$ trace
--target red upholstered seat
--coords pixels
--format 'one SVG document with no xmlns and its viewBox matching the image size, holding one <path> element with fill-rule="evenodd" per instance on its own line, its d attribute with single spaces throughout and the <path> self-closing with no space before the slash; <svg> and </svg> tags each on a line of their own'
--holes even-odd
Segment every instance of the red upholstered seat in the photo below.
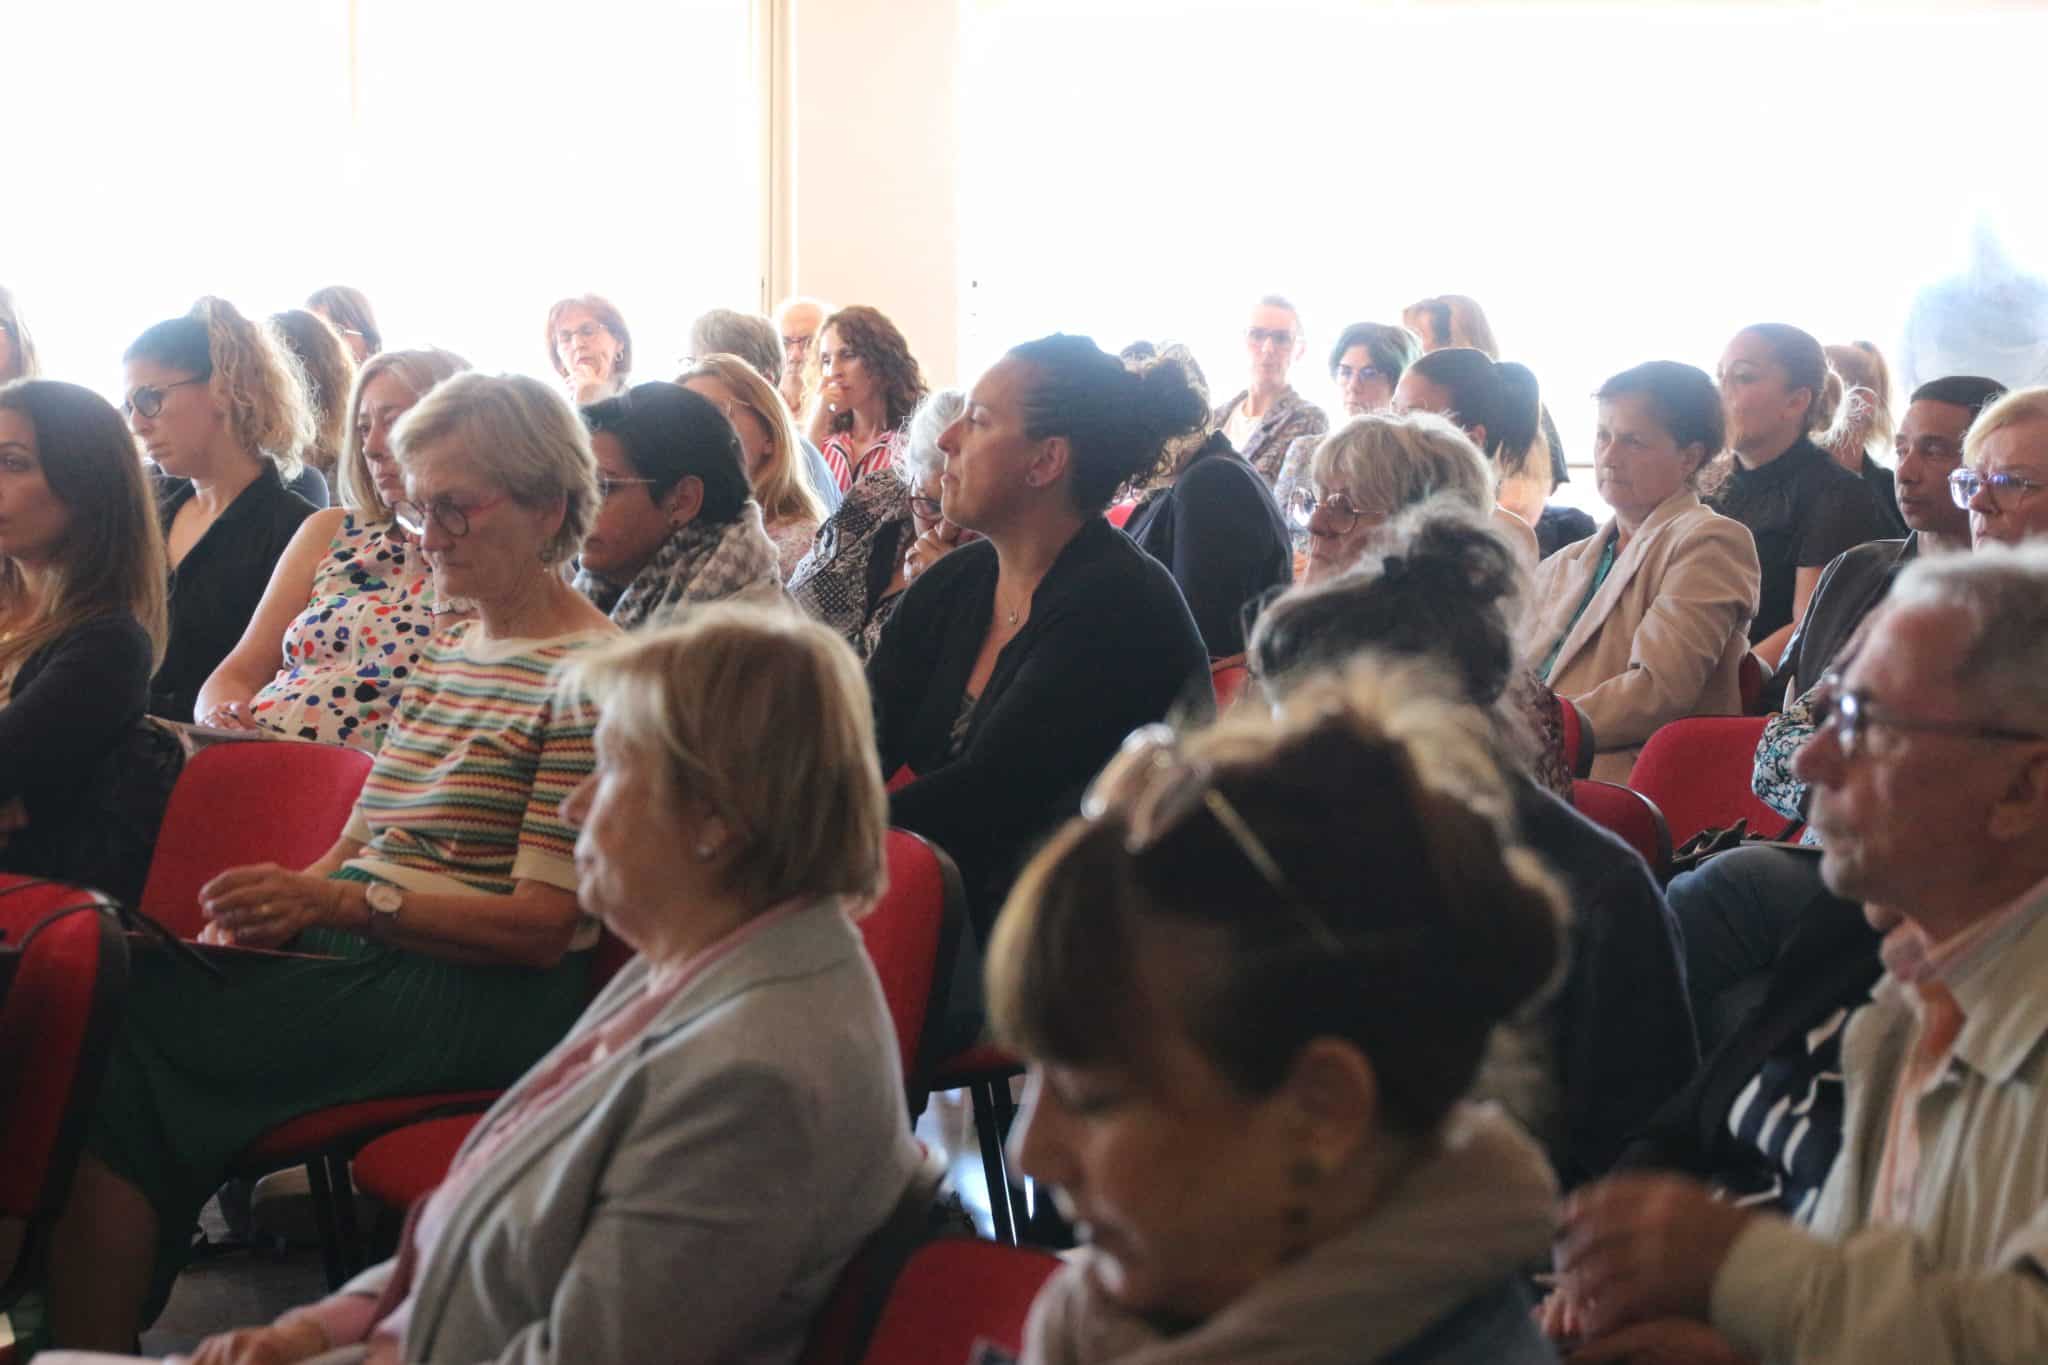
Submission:
<svg viewBox="0 0 2048 1365">
<path fill-rule="evenodd" d="M 1250 679 L 1250 671 L 1240 654 L 1229 659 L 1216 661 L 1212 666 L 1212 686 L 1218 710 L 1226 708 L 1232 704 L 1244 690 Z"/>
<path fill-rule="evenodd" d="M 1788 822 L 1756 798 L 1751 788 L 1755 751 L 1768 718 L 1748 717 L 1694 717 L 1671 722 L 1653 733 L 1639 753 L 1628 784 L 1647 797 L 1663 812 L 1673 844 L 1681 846 L 1702 829 L 1727 826 L 1746 818 L 1750 832 L 1776 836 Z"/>
<path fill-rule="evenodd" d="M 495 1089 L 433 1093 L 411 1097 L 378 1099 L 329 1107 L 296 1118 L 269 1131 L 243 1154 L 240 1165 L 267 1168 L 298 1163 L 307 1152 L 337 1146 L 353 1146 L 365 1138 L 420 1121 L 427 1115 L 458 1109 L 479 1112 L 493 1104 L 501 1092 Z"/>
<path fill-rule="evenodd" d="M 1590 779 L 1579 779 L 1573 783 L 1574 805 L 1583 815 L 1620 837 L 1641 855 L 1653 874 L 1661 880 L 1667 875 L 1672 853 L 1672 842 L 1664 817 L 1655 803 L 1641 793 L 1619 785 Z"/>
<path fill-rule="evenodd" d="M 406 1209 L 432 1191 L 447 1172 L 460 1146 L 483 1116 L 479 1113 L 444 1117 L 413 1123 L 382 1136 L 363 1147 L 354 1160 L 352 1174 L 357 1189 L 393 1209 Z"/>
<path fill-rule="evenodd" d="M 949 1239 L 930 1242 L 914 1253 L 896 1280 L 861 1365 L 928 1365 L 932 1362 L 968 1362 L 978 1343 L 985 1341 L 1012 1354 L 1021 1349 L 1025 1320 L 1036 1295 L 1060 1264 L 1058 1258 L 1046 1252 L 976 1240 Z"/>
<path fill-rule="evenodd" d="M 1110 524 L 1119 528 L 1124 528 L 1127 524 L 1136 507 L 1136 501 L 1114 504 L 1106 510 L 1105 515 Z"/>
<path fill-rule="evenodd" d="M 1585 778 L 1590 775 L 1595 756 L 1596 740 L 1589 721 L 1576 703 L 1561 695 L 1556 697 L 1566 759 L 1575 778 Z"/>
</svg>

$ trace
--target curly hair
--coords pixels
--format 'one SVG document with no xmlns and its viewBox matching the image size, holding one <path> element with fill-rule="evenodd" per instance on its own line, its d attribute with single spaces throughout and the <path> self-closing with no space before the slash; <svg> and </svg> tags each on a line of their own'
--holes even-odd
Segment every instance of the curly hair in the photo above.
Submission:
<svg viewBox="0 0 2048 1365">
<path fill-rule="evenodd" d="M 929 390 L 903 335 L 885 314 L 870 306 L 854 305 L 834 311 L 820 326 L 818 336 L 834 330 L 870 367 L 884 393 L 886 429 L 900 429 Z M 806 383 L 808 391 L 817 392 L 824 346 L 814 344 L 807 365 Z M 850 429 L 853 419 L 851 411 L 834 415 L 831 428 L 836 431 Z"/>
<path fill-rule="evenodd" d="M 332 483 L 336 471 L 349 414 L 346 406 L 352 391 L 356 367 L 352 353 L 334 327 L 318 314 L 301 308 L 273 314 L 269 322 L 298 363 L 304 382 L 304 394 L 315 421 L 315 437 L 304 453 L 305 460 Z"/>
<path fill-rule="evenodd" d="M 231 433 L 244 449 L 262 454 L 274 462 L 287 482 L 300 474 L 303 454 L 316 438 L 314 417 L 307 403 L 297 363 L 274 330 L 256 325 L 225 300 L 209 296 L 200 298 L 186 315 L 150 326 L 127 350 L 123 361 L 145 359 L 210 381 L 210 393 L 222 404 Z"/>
</svg>

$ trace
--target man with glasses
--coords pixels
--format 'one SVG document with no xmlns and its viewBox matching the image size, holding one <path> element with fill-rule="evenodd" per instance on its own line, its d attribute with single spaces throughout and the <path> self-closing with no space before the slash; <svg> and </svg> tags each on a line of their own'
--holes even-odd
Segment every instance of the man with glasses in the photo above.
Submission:
<svg viewBox="0 0 2048 1365">
<path fill-rule="evenodd" d="M 1254 306 L 1244 336 L 1249 366 L 1249 386 L 1216 409 L 1212 421 L 1224 432 L 1238 452 L 1270 486 L 1276 480 L 1289 447 L 1298 438 L 1322 435 L 1330 427 L 1326 415 L 1296 392 L 1288 381 L 1292 367 L 1304 352 L 1304 336 L 1298 310 L 1282 296 L 1267 295 Z"/>
<path fill-rule="evenodd" d="M 1918 562 L 1903 573 L 1843 676 L 1822 692 L 1822 726 L 1797 759 L 1822 836 L 1824 877 L 1835 894 L 1863 902 L 1872 927 L 1884 934 L 1885 975 L 1847 1028 L 1840 1055 L 1847 1102 L 1842 1150 L 1807 1228 L 1713 1199 L 1704 1188 L 1674 1176 L 1624 1176 L 1578 1194 L 1567 1204 L 1558 1255 L 1564 1285 L 1590 1334 L 1684 1333 L 1697 1359 L 1834 1362 L 2038 1361 L 2048 1356 L 2048 991 L 2048 683 L 2048 545 Z M 1705 1355 L 1713 1332 L 1733 1354 Z"/>
</svg>

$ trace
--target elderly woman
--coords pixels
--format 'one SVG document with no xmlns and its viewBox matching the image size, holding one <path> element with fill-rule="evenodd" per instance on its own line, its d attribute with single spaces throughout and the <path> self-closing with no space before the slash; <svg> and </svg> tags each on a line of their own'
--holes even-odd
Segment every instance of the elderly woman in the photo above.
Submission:
<svg viewBox="0 0 2048 1365">
<path fill-rule="evenodd" d="M 1428 695 L 1329 683 L 1305 687 L 1278 719 L 1229 724 L 1181 745 L 1161 726 L 1134 733 L 1069 824 L 1027 868 L 1001 917 L 989 958 L 989 995 L 998 1038 L 1029 1060 L 1026 1100 L 1013 1141 L 1022 1169 L 1048 1184 L 1085 1244 L 1049 1281 L 1030 1312 L 1022 1358 L 1028 1365 L 1144 1365 L 1164 1361 L 1483 1361 L 1511 1365 L 1552 1359 L 1531 1322 L 1519 1271 L 1548 1247 L 1554 1185 L 1540 1150 L 1500 1111 L 1463 1101 L 1492 1032 L 1546 984 L 1558 956 L 1559 896 L 1501 820 L 1506 798 L 1480 743 Z"/>
<path fill-rule="evenodd" d="M 1692 715 L 1740 714 L 1739 669 L 1750 646 L 1744 629 L 1755 610 L 1760 574 L 1755 547 L 1745 527 L 1701 504 L 1696 491 L 1701 470 L 1721 448 L 1723 427 L 1719 394 L 1705 372 L 1676 362 L 1652 361 L 1611 377 L 1599 390 L 1594 454 L 1598 489 L 1615 514 L 1596 534 L 1539 564 L 1534 581 L 1536 608 L 1521 621 L 1520 642 L 1551 689 L 1577 704 L 1590 723 L 1597 746 L 1594 777 L 1625 784 L 1643 741 L 1666 722 Z"/>
<path fill-rule="evenodd" d="M 196 710 L 201 723 L 220 728 L 266 730 L 293 738 L 347 745 L 374 753 L 381 744 L 407 682 L 418 669 L 441 604 L 425 556 L 391 511 L 405 496 L 404 477 L 390 443 L 395 423 L 439 383 L 468 368 L 466 361 L 444 350 L 381 352 L 364 365 L 356 382 L 338 474 L 343 506 L 316 512 L 302 523 L 281 558 L 241 640 L 199 690 Z"/>
<path fill-rule="evenodd" d="M 277 562 L 314 506 L 286 486 L 301 471 L 300 452 L 312 439 L 312 420 L 290 358 L 273 332 L 255 325 L 224 300 L 205 297 L 188 314 L 149 327 L 125 352 L 125 409 L 137 440 L 161 473 L 157 483 L 158 515 L 168 550 L 170 607 L 169 639 L 152 687 L 151 714 L 180 723 L 194 720 L 198 690 L 237 643 L 258 606 Z"/>
<path fill-rule="evenodd" d="M 740 441 L 733 426 L 709 399 L 671 383 L 639 384 L 621 396 L 583 409 L 597 463 L 600 500 L 596 519 L 582 549 L 574 584 L 624 629 L 676 620 L 694 605 L 737 597 L 774 601 L 782 598 L 780 568 L 744 471 Z"/>
<path fill-rule="evenodd" d="M 138 960 L 81 1166 L 53 1243 L 50 1321 L 60 1344 L 125 1348 L 189 1251 L 189 1229 L 235 1154 L 275 1125 L 324 1106 L 401 1094 L 507 1086 L 558 1040 L 585 1005 L 585 953 L 596 933 L 578 912 L 571 832 L 557 808 L 593 766 L 590 718 L 562 708 L 549 678 L 555 666 L 617 632 L 560 572 L 594 518 L 598 483 L 587 434 L 558 394 L 533 379 L 464 374 L 439 386 L 401 421 L 393 437 L 410 496 L 393 508 L 447 591 L 475 602 L 477 616 L 438 634 L 424 654 L 346 830 L 326 855 L 301 873 L 265 863 L 226 871 L 201 890 L 209 941 L 307 956 L 238 955 L 223 963 L 225 990 L 173 957 Z"/>
<path fill-rule="evenodd" d="M 1476 509 L 1444 502 L 1411 511 L 1392 527 L 1358 568 L 1336 579 L 1281 597 L 1261 618 L 1248 656 L 1269 697 L 1286 698 L 1306 680 L 1346 667 L 1362 654 L 1419 660 L 1444 670 L 1461 702 L 1486 719 L 1496 759 L 1506 771 L 1521 840 L 1547 861 L 1563 883 L 1574 911 L 1565 983 L 1543 1010 L 1510 1030 L 1511 1047 L 1489 1062 L 1480 1092 L 1502 1100 L 1543 1143 L 1567 1188 L 1606 1172 L 1627 1138 L 1690 1075 L 1698 1057 L 1672 918 L 1641 858 L 1532 777 L 1544 758 L 1509 685 L 1519 676 L 1510 624 L 1520 582 L 1511 554 L 1480 520 Z"/>
<path fill-rule="evenodd" d="M 912 1189 L 921 1157 L 904 1121 L 894 1033 L 877 979 L 841 902 L 868 903 L 881 891 L 886 810 L 857 660 L 828 630 L 789 615 L 722 606 L 590 656 L 572 666 L 571 678 L 600 709 L 596 770 L 570 795 L 564 814 L 576 827 L 580 902 L 639 952 L 560 1043 L 485 1116 L 413 1223 L 400 1254 L 322 1302 L 287 1313 L 270 1327 L 215 1337 L 196 1352 L 196 1362 L 296 1361 L 344 1344 L 366 1343 L 370 1360 L 792 1361 L 843 1264 Z"/>
<path fill-rule="evenodd" d="M 1394 388 L 1409 365 L 1421 356 L 1421 345 L 1407 328 L 1361 321 L 1344 328 L 1329 355 L 1329 374 L 1338 391 L 1347 419 L 1387 410 L 1391 405 Z M 1276 498 L 1283 507 L 1306 474 L 1321 434 L 1297 438 L 1290 445 L 1279 476 L 1273 485 Z"/>
<path fill-rule="evenodd" d="M 827 505 L 813 488 L 796 430 L 771 383 L 738 355 L 720 353 L 701 354 L 676 382 L 718 405 L 738 435 L 747 479 L 762 513 L 765 530 L 776 548 L 780 575 L 785 582 L 809 552 L 818 529 L 828 513 Z"/>
<path fill-rule="evenodd" d="M 892 321 L 877 309 L 857 304 L 834 312 L 823 323 L 814 355 L 818 400 L 811 433 L 842 492 L 892 460 L 901 428 L 928 390 L 925 381 L 905 338 Z"/>
<path fill-rule="evenodd" d="M 595 294 L 562 299 L 549 308 L 546 327 L 546 343 L 551 362 L 572 402 L 582 407 L 625 391 L 632 366 L 632 341 L 623 314 L 609 301 Z"/>
<path fill-rule="evenodd" d="M 39 377 L 40 367 L 34 340 L 20 314 L 11 291 L 0 285 L 0 383 L 22 378 Z"/>
<path fill-rule="evenodd" d="M 848 492 L 840 507 L 822 523 L 809 553 L 789 578 L 789 592 L 798 605 L 848 639 L 863 657 L 870 655 L 910 581 L 951 549 L 974 538 L 941 516 L 939 481 L 944 457 L 937 440 L 965 409 L 966 395 L 951 388 L 929 395 L 914 412 L 893 462 L 867 475 Z"/>
</svg>

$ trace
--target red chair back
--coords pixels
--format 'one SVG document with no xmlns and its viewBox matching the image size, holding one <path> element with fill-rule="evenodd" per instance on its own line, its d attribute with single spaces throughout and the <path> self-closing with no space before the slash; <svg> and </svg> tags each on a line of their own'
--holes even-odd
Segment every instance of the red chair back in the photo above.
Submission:
<svg viewBox="0 0 2048 1365">
<path fill-rule="evenodd" d="M 864 1365 L 928 1365 L 932 1362 L 969 1362 L 978 1343 L 985 1341 L 1012 1354 L 1021 1350 L 1025 1322 L 1033 1300 L 1060 1263 L 1051 1253 L 978 1240 L 948 1239 L 927 1243 L 912 1256 L 896 1280 L 862 1361 Z"/>
<path fill-rule="evenodd" d="M 1673 847 L 1665 818 L 1655 803 L 1641 793 L 1621 785 L 1581 778 L 1573 783 L 1573 801 L 1579 812 L 1624 840 L 1641 855 L 1654 875 L 1662 880 L 1668 873 Z"/>
<path fill-rule="evenodd" d="M 1133 501 L 1120 503 L 1113 505 L 1106 510 L 1105 515 L 1110 524 L 1120 529 L 1125 527 L 1134 511 L 1137 504 Z"/>
<path fill-rule="evenodd" d="M 1231 705 L 1243 691 L 1250 679 L 1249 667 L 1243 662 L 1243 655 L 1239 654 L 1230 658 L 1213 662 L 1211 675 L 1216 705 L 1219 711 Z"/>
<path fill-rule="evenodd" d="M 904 1078 L 913 1113 L 922 1109 L 932 1067 L 928 1037 L 945 1008 L 953 958 L 965 912 L 964 884 L 955 864 L 938 846 L 907 830 L 890 829 L 886 845 L 888 887 L 882 898 L 856 923 L 881 985 L 897 1034 Z"/>
<path fill-rule="evenodd" d="M 194 938 L 204 925 L 197 894 L 208 880 L 231 867 L 268 861 L 292 868 L 308 866 L 328 852 L 345 827 L 372 760 L 363 752 L 339 746 L 287 741 L 239 741 L 213 744 L 190 757 L 173 788 L 140 905 L 142 911 L 181 937 Z"/>
<path fill-rule="evenodd" d="M 1595 743 L 1590 724 L 1581 709 L 1570 699 L 1560 695 L 1556 697 L 1566 757 L 1574 777 L 1581 779 L 1589 777 L 1595 755 Z"/>
<path fill-rule="evenodd" d="M 1754 755 L 1767 719 L 1752 717 L 1694 717 L 1668 723 L 1652 734 L 1639 753 L 1628 784 L 1652 800 L 1665 815 L 1673 842 L 1680 846 L 1704 828 L 1727 826 L 1746 818 L 1750 832 L 1775 835 L 1785 827 L 1786 820 L 1757 799 L 1751 789 Z"/>
</svg>

